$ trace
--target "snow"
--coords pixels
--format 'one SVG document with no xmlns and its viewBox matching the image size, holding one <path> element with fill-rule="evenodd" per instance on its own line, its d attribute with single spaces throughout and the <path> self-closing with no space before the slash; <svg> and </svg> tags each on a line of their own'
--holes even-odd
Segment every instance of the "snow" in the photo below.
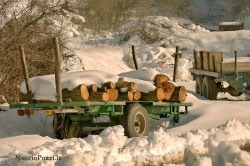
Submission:
<svg viewBox="0 0 250 166">
<path fill-rule="evenodd" d="M 142 165 L 183 166 L 236 166 L 250 165 L 250 157 L 249 153 L 240 149 L 240 145 L 244 144 L 250 139 L 249 104 L 249 96 L 245 94 L 238 97 L 233 97 L 226 93 L 219 93 L 217 101 L 211 101 L 195 93 L 195 84 L 188 70 L 192 66 L 193 50 L 219 51 L 223 52 L 224 60 L 229 61 L 233 59 L 235 49 L 239 53 L 239 59 L 246 61 L 245 55 L 250 53 L 250 42 L 249 30 L 229 32 L 209 32 L 192 23 L 188 25 L 189 30 L 184 30 L 175 23 L 175 27 L 167 32 L 172 36 L 164 41 L 169 44 L 167 48 L 161 47 L 162 42 L 150 44 L 136 44 L 136 49 L 139 65 L 139 70 L 134 70 L 126 65 L 132 52 L 128 48 L 116 46 L 101 48 L 91 47 L 87 38 L 84 42 L 76 38 L 71 38 L 69 45 L 82 60 L 85 70 L 67 72 L 62 74 L 62 87 L 71 90 L 81 84 L 89 85 L 95 83 L 99 86 L 106 81 L 116 81 L 120 76 L 124 76 L 125 80 L 137 82 L 139 91 L 147 92 L 154 88 L 152 83 L 154 75 L 158 73 L 167 74 L 172 80 L 173 68 L 173 59 L 172 54 L 176 51 L 174 46 L 179 45 L 182 53 L 182 58 L 178 67 L 179 71 L 176 84 L 185 86 L 187 90 L 187 102 L 192 102 L 194 106 L 190 107 L 187 115 L 181 115 L 178 123 L 174 123 L 171 117 L 158 120 L 150 119 L 150 132 L 147 137 L 127 138 L 124 134 L 124 129 L 120 125 L 106 128 L 100 135 L 90 135 L 85 138 L 77 138 L 58 140 L 53 138 L 53 117 L 47 117 L 43 114 L 38 113 L 30 117 L 19 117 L 14 109 L 9 109 L 7 103 L 1 105 L 0 118 L 0 165 L 23 165 L 27 166 L 42 165 L 76 165 L 101 166 L 108 165 L 123 166 Z M 54 74 L 31 78 L 32 90 L 36 99 L 45 99 L 56 100 Z M 24 94 L 26 90 L 23 82 L 19 88 Z M 172 22 L 176 20 L 160 17 L 158 21 L 168 20 Z M 139 41 L 136 37 L 127 42 Z M 162 59 L 158 57 L 163 53 L 165 55 Z M 248 18 L 244 22 L 249 25 Z M 191 34 L 190 29 L 196 29 Z"/>
</svg>

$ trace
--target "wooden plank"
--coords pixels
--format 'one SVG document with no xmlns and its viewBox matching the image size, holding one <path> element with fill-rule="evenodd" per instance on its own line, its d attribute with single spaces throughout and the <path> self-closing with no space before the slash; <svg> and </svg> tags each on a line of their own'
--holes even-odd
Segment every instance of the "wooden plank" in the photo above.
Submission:
<svg viewBox="0 0 250 166">
<path fill-rule="evenodd" d="M 227 63 L 222 63 L 222 73 L 234 73 L 235 71 L 235 62 L 225 62 Z M 250 62 L 239 62 L 237 63 L 238 71 L 239 72 L 250 72 Z"/>
<path fill-rule="evenodd" d="M 194 55 L 195 57 L 194 56 L 195 60 L 196 64 L 195 68 L 199 69 L 203 69 L 202 57 L 200 51 L 195 51 L 195 53 Z"/>
<path fill-rule="evenodd" d="M 204 70 L 209 71 L 209 65 L 208 52 L 204 51 L 202 51 L 201 54 L 202 58 L 203 68 Z"/>
<path fill-rule="evenodd" d="M 220 63 L 223 62 L 223 56 L 222 52 L 210 52 L 208 53 L 209 63 L 209 70 L 213 72 L 216 71 L 215 68 L 215 62 L 220 64 L 217 65 L 217 71 L 220 72 L 221 72 L 221 68 Z"/>
<path fill-rule="evenodd" d="M 223 61 L 223 56 L 222 52 L 213 52 L 213 58 L 214 62 L 213 60 L 215 71 L 216 72 L 222 72 L 222 66 L 221 65 Z"/>
</svg>

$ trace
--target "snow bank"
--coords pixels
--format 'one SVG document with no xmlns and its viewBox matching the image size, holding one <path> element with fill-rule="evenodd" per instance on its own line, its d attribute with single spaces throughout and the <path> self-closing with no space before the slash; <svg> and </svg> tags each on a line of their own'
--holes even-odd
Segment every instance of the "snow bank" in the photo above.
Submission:
<svg viewBox="0 0 250 166">
<path fill-rule="evenodd" d="M 249 133 L 250 129 L 249 124 L 242 124 L 241 122 L 234 120 L 230 120 L 225 124 L 209 130 L 204 130 L 190 131 L 181 136 L 172 136 L 162 130 L 161 128 L 156 131 L 152 132 L 146 137 L 134 138 L 126 144 L 126 138 L 124 135 L 122 126 L 107 127 L 100 135 L 90 135 L 86 138 L 83 139 L 77 138 L 50 141 L 40 146 L 35 147 L 27 151 L 14 151 L 8 154 L 9 159 L 4 163 L 11 165 L 78 165 L 102 166 L 105 165 L 123 165 L 125 162 L 127 166 L 137 164 L 149 164 L 154 165 L 174 162 L 173 158 L 179 159 L 179 154 L 184 154 L 183 162 L 187 165 L 200 165 L 222 165 L 231 164 L 250 165 L 250 155 L 247 153 L 239 149 L 239 145 L 244 143 L 245 139 L 250 137 Z M 17 160 L 17 156 L 30 157 L 40 157 L 40 160 Z M 165 156 L 172 156 L 172 161 L 169 159 L 157 158 L 160 156 Z M 54 157 L 54 160 L 43 160 L 43 157 L 50 157 L 48 156 Z M 241 131 L 241 135 L 237 134 Z M 154 159 L 152 163 L 152 158 Z"/>
</svg>

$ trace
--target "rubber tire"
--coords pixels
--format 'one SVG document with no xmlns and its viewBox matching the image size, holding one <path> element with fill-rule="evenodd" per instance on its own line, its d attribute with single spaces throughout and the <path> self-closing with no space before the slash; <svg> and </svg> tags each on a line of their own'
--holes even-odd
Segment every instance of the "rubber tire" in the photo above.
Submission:
<svg viewBox="0 0 250 166">
<path fill-rule="evenodd" d="M 201 75 L 197 75 L 195 85 L 195 90 L 196 94 L 198 94 L 202 95 L 202 82 Z"/>
<path fill-rule="evenodd" d="M 205 76 L 203 80 L 202 87 L 202 92 L 203 96 L 210 100 L 217 100 L 218 91 L 217 86 L 217 85 L 214 78 L 213 77 Z"/>
<path fill-rule="evenodd" d="M 61 134 L 62 124 L 62 116 L 57 114 L 55 114 L 53 120 L 53 130 L 54 138 L 59 139 L 63 139 Z"/>
<path fill-rule="evenodd" d="M 144 108 L 138 103 L 133 103 L 125 106 L 124 110 L 124 114 L 121 117 L 121 123 L 119 123 L 123 126 L 125 135 L 128 137 L 136 137 L 147 136 L 149 132 L 149 119 L 148 114 L 145 108 Z"/>
<path fill-rule="evenodd" d="M 69 139 L 75 137 L 75 138 L 82 137 L 83 133 L 83 128 L 79 123 L 73 122 L 69 116 L 61 117 L 63 116 L 57 115 L 55 116 L 54 117 L 54 137 L 58 139 Z M 55 121 L 57 118 L 57 123 L 55 123 Z"/>
</svg>

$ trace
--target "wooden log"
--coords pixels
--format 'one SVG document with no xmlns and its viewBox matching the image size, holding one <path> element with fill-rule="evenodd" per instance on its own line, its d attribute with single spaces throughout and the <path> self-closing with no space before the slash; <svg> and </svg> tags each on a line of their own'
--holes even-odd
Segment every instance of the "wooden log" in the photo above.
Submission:
<svg viewBox="0 0 250 166">
<path fill-rule="evenodd" d="M 109 97 L 109 101 L 113 101 L 117 100 L 118 96 L 118 90 L 114 88 L 110 89 L 109 90 L 108 88 L 107 93 Z"/>
<path fill-rule="evenodd" d="M 164 90 L 161 88 L 157 88 L 153 91 L 151 91 L 148 93 L 141 92 L 141 98 L 139 99 L 146 101 L 156 101 L 160 102 L 165 98 L 164 94 Z"/>
<path fill-rule="evenodd" d="M 126 81 L 122 81 L 124 82 L 118 82 L 115 84 L 117 89 L 128 87 L 128 82 Z"/>
<path fill-rule="evenodd" d="M 106 101 L 104 102 L 109 101 L 109 97 L 107 92 L 91 92 L 89 96 L 89 101 Z"/>
<path fill-rule="evenodd" d="M 133 92 L 133 99 L 137 101 L 138 100 L 141 98 L 141 92 L 140 92 L 136 91 L 138 92 Z"/>
<path fill-rule="evenodd" d="M 125 100 L 129 101 L 132 101 L 133 99 L 133 92 L 132 91 L 128 91 L 126 92 L 119 92 L 118 95 L 118 99 L 117 97 L 116 101 L 127 101 Z"/>
<path fill-rule="evenodd" d="M 62 90 L 63 98 L 71 98 L 72 101 L 79 101 L 88 100 L 89 98 L 89 94 L 88 89 L 86 85 L 83 84 L 75 88 L 71 91 L 67 90 L 69 89 L 64 89 Z"/>
<path fill-rule="evenodd" d="M 169 101 L 184 102 L 186 99 L 186 88 L 183 86 L 178 86 L 180 87 L 175 87 L 175 89 L 172 95 L 169 100 Z"/>
<path fill-rule="evenodd" d="M 90 85 L 87 87 L 89 92 L 97 92 L 97 85 L 95 84 L 91 84 L 93 85 Z"/>
<path fill-rule="evenodd" d="M 107 92 L 109 88 L 110 89 L 114 89 L 115 88 L 115 84 L 112 82 L 105 82 L 107 83 L 103 83 L 101 87 L 102 88 L 98 88 L 98 91 L 105 92 Z"/>
<path fill-rule="evenodd" d="M 136 91 L 137 89 L 137 84 L 134 82 L 128 82 L 128 85 L 127 86 L 129 91 Z"/>
<path fill-rule="evenodd" d="M 168 100 L 169 100 L 173 93 L 175 89 L 175 85 L 173 83 L 169 82 L 164 82 L 156 86 L 163 89 L 164 90 L 164 94 L 165 98 L 163 99 Z"/>
<path fill-rule="evenodd" d="M 154 78 L 155 85 L 162 84 L 160 83 L 167 82 L 169 79 L 169 77 L 163 74 L 157 74 Z"/>
</svg>

